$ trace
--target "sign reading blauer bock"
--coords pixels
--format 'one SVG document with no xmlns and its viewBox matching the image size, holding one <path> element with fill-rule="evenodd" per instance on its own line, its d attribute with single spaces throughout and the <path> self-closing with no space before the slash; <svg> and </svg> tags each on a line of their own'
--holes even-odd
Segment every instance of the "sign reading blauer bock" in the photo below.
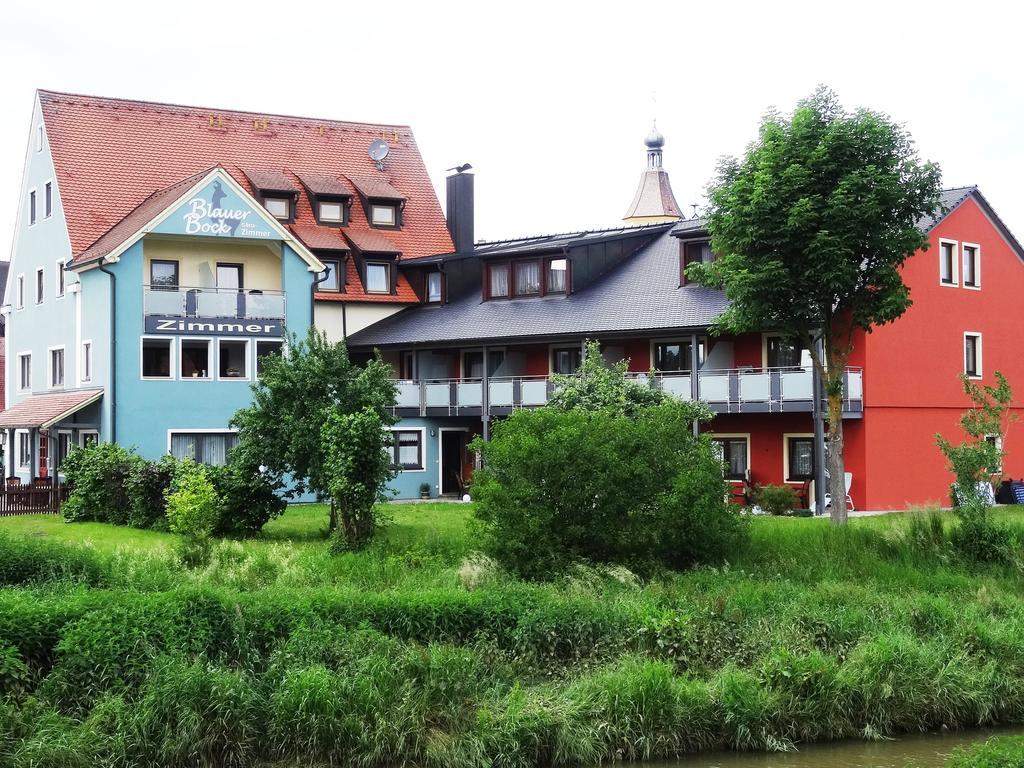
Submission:
<svg viewBox="0 0 1024 768">
<path fill-rule="evenodd" d="M 146 315 L 145 320 L 145 334 L 164 334 L 202 336 L 238 336 L 283 337 L 283 328 L 281 320 L 267 319 L 205 318 L 162 315 Z"/>
<path fill-rule="evenodd" d="M 211 182 L 194 194 L 152 230 L 157 233 L 213 237 L 229 237 L 267 240 L 277 236 L 264 211 L 255 209 L 239 196 L 229 184 L 215 177 Z"/>
</svg>

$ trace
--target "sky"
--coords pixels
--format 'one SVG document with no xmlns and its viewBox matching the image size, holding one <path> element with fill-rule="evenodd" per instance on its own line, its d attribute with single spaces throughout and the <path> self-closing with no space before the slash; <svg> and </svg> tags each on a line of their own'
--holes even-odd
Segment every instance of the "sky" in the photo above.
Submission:
<svg viewBox="0 0 1024 768">
<path fill-rule="evenodd" d="M 786 111 L 822 83 L 834 89 L 846 106 L 881 110 L 910 129 L 922 157 L 940 164 L 945 187 L 977 184 L 1012 231 L 1024 240 L 1024 201 L 1020 181 L 1024 167 L 1024 72 L 1019 53 L 1020 12 L 1007 2 L 734 2 L 472 2 L 248 2 L 172 3 L 49 0 L 5 5 L 0 28 L 0 259 L 10 252 L 35 89 L 334 119 L 406 124 L 412 128 L 442 203 L 445 169 L 469 161 L 476 175 L 476 236 L 482 240 L 617 225 L 627 209 L 646 161 L 643 140 L 654 118 L 666 139 L 664 161 L 682 209 L 701 203 L 719 157 L 742 154 L 768 108 Z"/>
</svg>

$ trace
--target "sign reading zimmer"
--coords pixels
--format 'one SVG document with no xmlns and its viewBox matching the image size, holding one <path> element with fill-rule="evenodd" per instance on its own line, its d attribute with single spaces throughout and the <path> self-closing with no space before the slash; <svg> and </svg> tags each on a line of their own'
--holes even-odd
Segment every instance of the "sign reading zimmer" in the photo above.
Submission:
<svg viewBox="0 0 1024 768">
<path fill-rule="evenodd" d="M 281 320 L 265 319 L 258 320 L 227 318 L 205 318 L 181 317 L 165 315 L 146 315 L 145 320 L 145 334 L 169 334 L 190 336 L 238 336 L 283 337 L 283 328 Z"/>
<path fill-rule="evenodd" d="M 262 211 L 255 209 L 240 197 L 229 184 L 215 177 L 211 182 L 194 194 L 152 230 L 156 233 L 216 237 L 226 237 L 267 240 L 277 236 Z"/>
</svg>

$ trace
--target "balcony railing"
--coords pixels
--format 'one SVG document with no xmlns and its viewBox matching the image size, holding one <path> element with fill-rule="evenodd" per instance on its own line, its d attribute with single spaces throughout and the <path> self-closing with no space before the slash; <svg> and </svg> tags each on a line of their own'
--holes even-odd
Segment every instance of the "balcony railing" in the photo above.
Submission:
<svg viewBox="0 0 1024 768">
<path fill-rule="evenodd" d="M 286 297 L 284 290 L 245 290 L 189 287 L 167 288 L 144 286 L 144 314 L 149 315 L 160 315 L 178 317 L 223 318 L 261 320 L 266 319 L 285 319 Z"/>
<path fill-rule="evenodd" d="M 697 397 L 705 401 L 716 413 L 749 413 L 812 412 L 813 375 L 810 369 L 752 369 L 702 370 L 698 376 Z M 479 378 L 459 379 L 397 380 L 396 384 L 398 392 L 395 410 L 400 415 L 480 415 L 483 410 L 483 381 Z M 488 380 L 488 402 L 490 415 L 501 415 L 516 409 L 546 405 L 554 389 L 548 376 L 494 376 Z M 653 374 L 633 374 L 632 378 L 686 400 L 693 399 L 690 374 L 686 372 L 658 372 Z M 863 369 L 850 367 L 844 373 L 844 416 L 856 418 L 863 412 Z"/>
</svg>

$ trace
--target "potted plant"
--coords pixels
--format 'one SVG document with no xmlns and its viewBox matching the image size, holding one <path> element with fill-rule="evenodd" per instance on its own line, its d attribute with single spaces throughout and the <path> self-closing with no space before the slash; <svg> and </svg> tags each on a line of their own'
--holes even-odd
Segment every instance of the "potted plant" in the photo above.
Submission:
<svg viewBox="0 0 1024 768">
<path fill-rule="evenodd" d="M 424 482 L 419 485 L 420 499 L 429 499 L 430 497 L 431 487 L 429 483 Z"/>
</svg>

